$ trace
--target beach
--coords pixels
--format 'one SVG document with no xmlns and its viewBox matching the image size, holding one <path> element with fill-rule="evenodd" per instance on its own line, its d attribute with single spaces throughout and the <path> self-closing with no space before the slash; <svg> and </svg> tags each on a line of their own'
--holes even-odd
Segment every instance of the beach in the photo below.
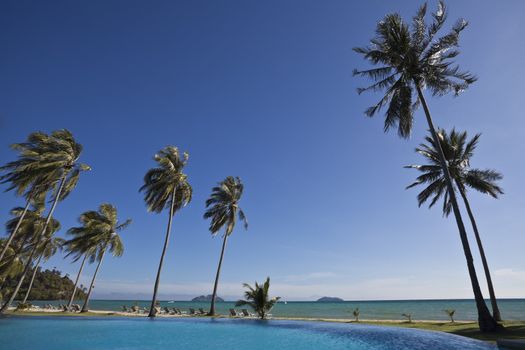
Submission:
<svg viewBox="0 0 525 350">
<path fill-rule="evenodd" d="M 272 310 L 274 317 L 283 317 L 291 319 L 316 319 L 339 320 L 352 319 L 352 311 L 359 307 L 361 319 L 385 321 L 390 320 L 404 321 L 403 313 L 411 314 L 413 320 L 448 321 L 448 317 L 444 309 L 456 309 L 455 320 L 476 321 L 477 315 L 474 300 L 464 299 L 454 299 L 452 300 L 397 300 L 356 301 L 332 302 L 296 301 L 278 302 Z M 149 308 L 151 301 L 143 300 L 91 300 L 89 309 L 113 312 L 122 312 L 122 306 L 131 307 L 135 305 L 141 308 Z M 500 299 L 499 304 L 504 319 L 511 321 L 525 320 L 525 299 Z M 165 300 L 160 302 L 161 307 L 178 308 L 186 311 L 190 308 L 209 310 L 210 302 L 176 301 Z M 228 301 L 216 303 L 217 314 L 229 315 L 229 308 L 235 308 L 235 302 Z M 32 304 L 39 306 L 49 304 L 53 305 L 66 304 L 67 301 L 33 301 Z"/>
</svg>

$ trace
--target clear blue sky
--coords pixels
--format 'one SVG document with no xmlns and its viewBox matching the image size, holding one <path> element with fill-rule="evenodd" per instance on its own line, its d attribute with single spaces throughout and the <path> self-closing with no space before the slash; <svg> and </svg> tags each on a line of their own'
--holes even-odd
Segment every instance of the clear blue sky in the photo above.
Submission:
<svg viewBox="0 0 525 350">
<path fill-rule="evenodd" d="M 351 48 L 368 44 L 377 23 L 387 12 L 398 11 L 408 19 L 414 14 L 421 1 L 179 1 L 35 1 L 11 0 L 0 4 L 0 159 L 3 164 L 16 156 L 7 146 L 38 130 L 70 129 L 84 148 L 82 161 L 91 165 L 94 171 L 83 175 L 74 193 L 58 207 L 56 215 L 65 229 L 75 225 L 79 214 L 107 201 L 117 206 L 121 219 L 132 218 L 134 224 L 122 234 L 126 249 L 124 257 L 105 260 L 94 295 L 99 298 L 149 298 L 163 242 L 168 213 L 148 214 L 138 188 L 147 169 L 155 165 L 151 156 L 165 145 L 172 144 L 191 153 L 187 171 L 195 192 L 192 203 L 176 215 L 161 284 L 161 298 L 182 299 L 211 292 L 221 242 L 219 238 L 212 239 L 202 215 L 211 187 L 228 175 L 240 176 L 246 184 L 242 204 L 251 224 L 247 233 L 239 226 L 232 236 L 225 257 L 219 295 L 234 299 L 242 295 L 241 283 L 272 277 L 274 293 L 289 299 L 309 300 L 326 294 L 351 299 L 464 298 L 472 296 L 458 234 L 452 219 L 443 219 L 438 209 L 417 208 L 416 190 L 404 190 L 417 174 L 401 166 L 422 160 L 413 151 L 424 135 L 426 126 L 419 111 L 413 136 L 407 141 L 382 131 L 382 117 L 367 119 L 362 111 L 380 97 L 373 94 L 358 96 L 355 89 L 367 81 L 352 77 L 351 70 L 368 66 Z M 503 172 L 505 194 L 499 201 L 471 193 L 499 297 L 525 297 L 525 219 L 523 98 L 525 94 L 524 1 L 498 2 L 450 1 L 450 26 L 457 17 L 466 17 L 471 24 L 462 36 L 459 63 L 480 78 L 462 97 L 430 99 L 430 107 L 438 126 L 484 133 L 472 166 L 494 168 Z M 6 221 L 9 209 L 24 202 L 10 194 L 0 194 L 0 221 Z M 57 256 L 46 264 L 74 275 L 79 266 Z M 82 280 L 85 284 L 94 267 L 90 266 Z"/>
</svg>

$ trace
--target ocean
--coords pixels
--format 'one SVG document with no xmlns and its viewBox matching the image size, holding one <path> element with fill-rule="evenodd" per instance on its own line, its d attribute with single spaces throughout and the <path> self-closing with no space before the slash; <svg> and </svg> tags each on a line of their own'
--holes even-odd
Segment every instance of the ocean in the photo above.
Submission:
<svg viewBox="0 0 525 350">
<path fill-rule="evenodd" d="M 331 303 L 306 301 L 297 301 L 279 302 L 272 311 L 273 317 L 313 318 L 352 319 L 352 310 L 359 307 L 361 319 L 387 320 L 404 320 L 403 313 L 411 314 L 413 320 L 449 320 L 448 316 L 443 310 L 448 309 L 456 309 L 455 320 L 477 320 L 477 314 L 474 300 L 458 299 L 460 300 L 415 300 L 381 301 L 348 301 Z M 503 320 L 525 320 L 525 299 L 500 299 L 498 303 Z M 89 307 L 95 310 L 120 311 L 123 305 L 130 307 L 134 305 L 141 307 L 149 307 L 151 301 L 141 300 L 91 300 Z M 209 302 L 175 301 L 162 301 L 160 306 L 175 307 L 185 310 L 191 307 L 196 309 L 201 308 L 208 310 Z M 227 315 L 230 308 L 235 308 L 235 302 L 217 302 L 216 307 L 217 313 Z M 54 304 L 54 305 L 67 303 L 63 301 L 33 301 L 34 305 Z M 489 309 L 491 305 L 487 302 Z"/>
</svg>

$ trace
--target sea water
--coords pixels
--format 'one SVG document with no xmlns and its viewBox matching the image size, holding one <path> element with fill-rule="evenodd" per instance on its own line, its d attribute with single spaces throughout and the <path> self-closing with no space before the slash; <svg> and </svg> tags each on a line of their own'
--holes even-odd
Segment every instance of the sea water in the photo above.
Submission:
<svg viewBox="0 0 525 350">
<path fill-rule="evenodd" d="M 443 310 L 448 309 L 456 309 L 455 320 L 477 320 L 476 306 L 474 300 L 404 300 L 402 301 L 349 301 L 332 303 L 318 302 L 298 302 L 290 301 L 286 303 L 280 302 L 272 309 L 272 314 L 276 317 L 307 318 L 329 318 L 338 319 L 353 318 L 352 311 L 359 307 L 361 319 L 386 320 L 403 320 L 402 313 L 411 313 L 413 320 L 449 320 L 448 316 Z M 525 320 L 525 299 L 500 299 L 498 303 L 503 319 L 508 320 Z M 123 305 L 129 307 L 136 305 L 142 308 L 150 306 L 150 301 L 141 300 L 91 300 L 90 309 L 98 310 L 121 311 Z M 176 302 L 162 301 L 160 306 L 175 307 L 185 310 L 190 308 L 209 310 L 209 302 L 174 301 Z M 217 302 L 216 307 L 217 313 L 228 315 L 230 308 L 236 308 L 234 302 Z M 56 305 L 67 303 L 66 301 L 34 301 L 33 304 L 38 305 L 52 304 Z M 490 310 L 490 304 L 487 300 L 487 304 Z"/>
</svg>

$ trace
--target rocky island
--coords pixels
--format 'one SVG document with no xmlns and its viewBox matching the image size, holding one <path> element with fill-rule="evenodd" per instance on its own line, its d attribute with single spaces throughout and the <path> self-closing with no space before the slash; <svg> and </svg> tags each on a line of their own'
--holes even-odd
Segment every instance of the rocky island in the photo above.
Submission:
<svg viewBox="0 0 525 350">
<path fill-rule="evenodd" d="M 344 302 L 344 300 L 340 298 L 336 297 L 326 297 L 326 296 L 318 299 L 317 302 Z"/>
<path fill-rule="evenodd" d="M 202 295 L 197 297 L 196 297 L 191 300 L 194 302 L 210 302 L 212 299 L 212 295 Z M 216 302 L 223 302 L 225 301 L 221 298 L 217 296 L 216 297 Z"/>
</svg>

